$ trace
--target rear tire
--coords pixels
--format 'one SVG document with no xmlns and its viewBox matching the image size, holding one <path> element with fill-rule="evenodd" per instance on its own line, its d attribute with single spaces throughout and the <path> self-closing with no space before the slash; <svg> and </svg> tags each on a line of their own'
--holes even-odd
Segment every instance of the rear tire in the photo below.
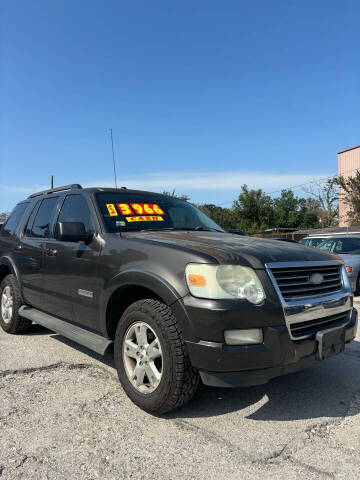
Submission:
<svg viewBox="0 0 360 480">
<path fill-rule="evenodd" d="M 6 332 L 12 334 L 17 334 L 25 331 L 31 326 L 32 322 L 19 316 L 19 310 L 22 305 L 22 303 L 17 281 L 15 275 L 10 274 L 4 278 L 0 285 L 0 327 Z"/>
<path fill-rule="evenodd" d="M 181 407 L 191 399 L 197 390 L 199 379 L 199 374 L 192 366 L 188 357 L 180 329 L 172 310 L 166 305 L 157 300 L 148 299 L 138 301 L 128 307 L 123 314 L 120 320 L 116 331 L 114 353 L 116 366 L 121 384 L 129 398 L 138 406 L 148 412 L 155 414 L 163 414 Z"/>
</svg>

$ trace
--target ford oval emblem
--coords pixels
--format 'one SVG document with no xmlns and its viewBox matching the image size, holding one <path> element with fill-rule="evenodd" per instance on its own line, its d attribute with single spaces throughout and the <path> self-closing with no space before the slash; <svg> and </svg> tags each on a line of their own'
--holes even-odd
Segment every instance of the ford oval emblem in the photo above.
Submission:
<svg viewBox="0 0 360 480">
<path fill-rule="evenodd" d="M 311 275 L 309 279 L 309 283 L 314 284 L 312 285 L 317 285 L 321 284 L 324 280 L 324 276 L 322 274 L 318 273 L 315 273 Z"/>
</svg>

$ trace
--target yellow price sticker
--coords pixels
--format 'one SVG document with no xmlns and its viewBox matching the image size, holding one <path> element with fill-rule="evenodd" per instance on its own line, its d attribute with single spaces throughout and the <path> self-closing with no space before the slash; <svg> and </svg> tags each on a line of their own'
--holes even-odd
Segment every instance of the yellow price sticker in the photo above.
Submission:
<svg viewBox="0 0 360 480">
<path fill-rule="evenodd" d="M 163 217 L 159 216 L 134 216 L 130 217 L 126 217 L 126 220 L 129 222 L 148 221 L 164 221 Z"/>
<path fill-rule="evenodd" d="M 114 204 L 106 204 L 108 211 L 111 217 L 112 216 L 118 216 L 118 214 Z"/>
</svg>

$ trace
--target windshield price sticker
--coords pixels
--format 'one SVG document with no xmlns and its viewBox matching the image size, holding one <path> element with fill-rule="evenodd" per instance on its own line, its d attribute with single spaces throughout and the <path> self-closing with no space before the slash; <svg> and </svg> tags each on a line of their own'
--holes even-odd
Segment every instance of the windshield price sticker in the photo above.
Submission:
<svg viewBox="0 0 360 480">
<path fill-rule="evenodd" d="M 165 212 L 161 209 L 159 205 L 155 204 L 134 203 L 132 203 L 131 206 L 135 212 L 139 215 L 150 214 L 165 215 Z"/>
<path fill-rule="evenodd" d="M 125 216 L 130 215 L 134 215 L 134 213 L 132 209 L 130 208 L 129 204 L 125 203 L 118 203 L 116 204 L 121 215 Z"/>
<path fill-rule="evenodd" d="M 126 217 L 126 220 L 129 222 L 135 222 L 142 221 L 140 222 L 149 221 L 164 221 L 164 219 L 160 216 L 132 216 L 130 217 Z"/>
<path fill-rule="evenodd" d="M 121 215 L 125 216 L 132 215 L 130 216 L 139 215 L 166 215 L 159 205 L 155 204 L 135 203 L 127 204 L 129 203 L 116 203 L 117 207 Z"/>
<path fill-rule="evenodd" d="M 114 204 L 106 204 L 106 206 L 111 217 L 112 216 L 118 216 L 118 214 Z"/>
</svg>

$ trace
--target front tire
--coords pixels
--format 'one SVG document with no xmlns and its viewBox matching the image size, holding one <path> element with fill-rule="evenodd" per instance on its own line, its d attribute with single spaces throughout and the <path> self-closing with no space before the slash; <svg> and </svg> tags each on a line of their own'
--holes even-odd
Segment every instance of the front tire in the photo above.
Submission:
<svg viewBox="0 0 360 480">
<path fill-rule="evenodd" d="M 360 295 L 360 273 L 357 278 L 356 283 L 355 291 L 353 292 L 355 297 Z"/>
<path fill-rule="evenodd" d="M 129 398 L 142 409 L 153 414 L 162 414 L 181 407 L 191 399 L 196 392 L 199 381 L 199 374 L 192 366 L 185 350 L 185 346 L 182 335 L 172 310 L 166 305 L 156 300 L 148 299 L 138 301 L 128 307 L 123 314 L 119 322 L 116 332 L 114 353 L 116 366 L 121 384 Z"/>
<path fill-rule="evenodd" d="M 19 310 L 22 304 L 17 281 L 15 275 L 10 274 L 4 278 L 0 285 L 0 325 L 5 332 L 12 334 L 17 334 L 25 331 L 31 326 L 32 322 L 19 316 Z"/>
</svg>

